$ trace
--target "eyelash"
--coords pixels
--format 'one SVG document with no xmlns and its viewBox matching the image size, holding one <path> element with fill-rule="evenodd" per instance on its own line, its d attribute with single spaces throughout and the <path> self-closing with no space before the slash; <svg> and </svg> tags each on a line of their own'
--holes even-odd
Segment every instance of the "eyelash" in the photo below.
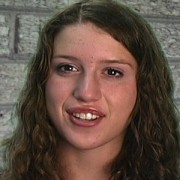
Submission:
<svg viewBox="0 0 180 180">
<path fill-rule="evenodd" d="M 64 74 L 74 72 L 78 72 L 78 68 L 73 65 L 69 64 L 61 64 L 57 66 L 56 69 L 60 74 Z"/>
<path fill-rule="evenodd" d="M 73 72 L 77 72 L 79 71 L 77 67 L 73 65 L 69 64 L 60 64 L 56 67 L 56 71 L 61 74 L 64 75 L 62 74 L 67 74 Z M 103 74 L 110 76 L 112 78 L 120 78 L 124 76 L 124 73 L 120 70 L 114 69 L 116 68 L 109 67 L 105 69 L 105 73 Z"/>
<path fill-rule="evenodd" d="M 124 73 L 121 71 L 114 68 L 113 68 L 109 67 L 111 68 L 107 68 L 105 74 L 106 74 L 112 77 L 113 78 L 120 78 L 124 76 Z M 110 75 L 110 73 L 111 73 L 111 74 Z"/>
</svg>

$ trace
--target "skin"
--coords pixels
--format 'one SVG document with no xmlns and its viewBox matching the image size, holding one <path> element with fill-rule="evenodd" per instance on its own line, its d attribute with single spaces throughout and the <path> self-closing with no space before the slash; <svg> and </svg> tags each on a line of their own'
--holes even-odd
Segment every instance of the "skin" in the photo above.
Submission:
<svg viewBox="0 0 180 180">
<path fill-rule="evenodd" d="M 129 51 L 120 43 L 114 39 L 108 34 L 91 23 L 84 23 L 66 26 L 55 38 L 54 45 L 54 50 L 48 79 L 45 90 L 46 96 L 46 103 L 49 115 L 59 133 L 63 138 L 63 142 L 60 150 L 65 163 L 64 166 L 68 166 L 75 179 L 99 179 L 105 179 L 102 168 L 112 160 L 117 155 L 121 148 L 126 131 L 131 119 L 130 118 L 131 113 L 135 105 L 137 97 L 136 77 L 137 71 L 137 65 L 136 61 Z M 95 111 L 102 118 L 93 122 L 74 123 L 73 118 L 69 111 L 73 111 L 80 113 L 80 111 L 87 112 L 91 112 Z M 92 177 L 90 178 L 88 172 L 88 177 L 81 171 L 91 172 Z"/>
</svg>

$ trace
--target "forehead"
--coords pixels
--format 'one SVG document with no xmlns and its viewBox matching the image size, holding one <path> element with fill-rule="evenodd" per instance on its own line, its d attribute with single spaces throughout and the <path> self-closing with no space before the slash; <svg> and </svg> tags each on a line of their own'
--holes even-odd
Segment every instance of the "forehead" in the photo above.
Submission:
<svg viewBox="0 0 180 180">
<path fill-rule="evenodd" d="M 87 22 L 85 23 L 77 23 L 70 25 L 65 26 L 56 36 L 55 38 L 55 42 L 57 40 L 61 40 L 61 41 L 65 39 L 67 40 L 71 40 L 71 41 L 75 40 L 79 42 L 80 42 L 86 39 L 87 38 L 91 38 L 88 40 L 90 43 L 90 40 L 94 40 L 94 36 L 95 38 L 100 37 L 105 38 L 105 36 L 107 37 L 111 37 L 113 39 L 109 34 L 102 29 L 98 27 L 92 23 L 91 22 Z M 95 41 L 96 43 L 98 42 L 96 41 Z"/>
<path fill-rule="evenodd" d="M 77 58 L 88 59 L 92 58 L 104 60 L 107 59 L 129 59 L 135 61 L 134 57 L 131 54 L 123 45 L 123 44 L 114 39 L 112 36 L 103 30 L 99 28 L 93 24 L 88 22 L 89 23 L 79 23 L 71 25 L 66 26 L 63 30 L 59 32 L 55 38 L 54 43 L 54 56 L 61 54 L 75 57 Z"/>
</svg>

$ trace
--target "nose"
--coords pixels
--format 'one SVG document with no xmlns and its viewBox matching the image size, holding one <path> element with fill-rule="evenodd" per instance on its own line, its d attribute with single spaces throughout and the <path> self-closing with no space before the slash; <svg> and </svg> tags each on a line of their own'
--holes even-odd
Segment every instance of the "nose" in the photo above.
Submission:
<svg viewBox="0 0 180 180">
<path fill-rule="evenodd" d="M 91 102 L 96 101 L 100 99 L 102 95 L 101 96 L 101 91 L 100 84 L 97 78 L 93 76 L 87 75 L 85 75 L 78 79 L 78 81 L 76 85 L 76 88 L 74 89 L 74 93 L 73 93 L 75 98 L 80 101 L 87 102 Z"/>
</svg>

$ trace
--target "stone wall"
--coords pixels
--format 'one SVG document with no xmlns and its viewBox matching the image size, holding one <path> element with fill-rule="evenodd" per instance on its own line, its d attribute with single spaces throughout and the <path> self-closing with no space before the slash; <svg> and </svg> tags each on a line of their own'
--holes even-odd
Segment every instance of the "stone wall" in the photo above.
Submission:
<svg viewBox="0 0 180 180">
<path fill-rule="evenodd" d="M 4 137 L 7 137 L 12 131 L 14 123 L 9 121 L 10 116 L 13 106 L 17 99 L 19 91 L 22 87 L 25 75 L 26 75 L 26 65 L 36 48 L 36 44 L 38 37 L 38 33 L 44 22 L 56 11 L 65 5 L 75 1 L 67 0 L 0 0 L 0 144 Z M 180 35 L 180 0 L 122 0 L 122 2 L 133 8 L 145 17 L 154 29 L 168 58 L 173 75 L 176 84 L 175 97 L 177 104 L 180 108 Z M 0 163 L 2 156 L 0 151 Z"/>
</svg>

